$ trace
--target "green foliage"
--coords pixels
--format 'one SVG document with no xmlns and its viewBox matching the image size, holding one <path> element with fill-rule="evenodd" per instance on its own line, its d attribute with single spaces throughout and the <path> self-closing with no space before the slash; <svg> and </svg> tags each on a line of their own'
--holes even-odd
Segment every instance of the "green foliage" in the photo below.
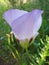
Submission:
<svg viewBox="0 0 49 65">
<path fill-rule="evenodd" d="M 46 60 L 47 56 L 49 56 L 49 36 L 46 36 L 46 39 L 42 40 L 41 38 L 39 43 L 41 44 L 37 46 L 37 42 L 35 45 L 35 41 L 30 47 L 32 46 L 32 48 L 34 44 L 34 49 L 30 49 L 30 48 L 25 50 L 27 51 L 25 53 L 23 49 L 23 53 L 21 54 L 23 47 L 21 50 L 20 46 L 16 48 L 15 45 L 12 44 L 8 35 L 8 45 L 7 45 L 9 49 L 16 61 L 20 61 L 16 64 L 20 63 L 20 65 L 28 65 L 28 63 L 31 65 L 31 64 L 36 65 L 44 65 L 46 63 L 47 65 L 49 61 Z M 18 52 L 18 50 L 20 47 L 21 52 Z M 15 41 L 12 43 L 17 43 Z M 36 50 L 36 52 L 33 51 Z M 9 43 L 10 40 L 10 45 Z M 10 37 L 11 37 L 11 36 L 10 35 Z M 14 39 L 14 38 L 13 37 L 13 39 Z M 17 44 L 17 46 L 18 46 L 18 45 Z M 18 48 L 18 49 L 17 50 L 17 48 Z M 30 51 L 31 51 L 31 52 L 30 53 Z M 31 53 L 32 52 L 34 53 Z M 18 58 L 18 59 L 17 60 L 17 58 Z M 27 60 L 26 61 L 26 59 L 27 59 Z"/>
<path fill-rule="evenodd" d="M 10 33 L 11 30 L 9 26 L 5 21 L 3 18 L 3 13 L 7 10 L 11 9 L 12 7 L 10 3 L 9 4 L 7 0 L 4 1 L 6 2 L 1 2 L 0 0 L 0 57 L 2 57 L 6 62 L 7 63 L 11 62 L 12 60 L 12 65 L 15 65 L 13 64 L 18 65 L 49 65 L 49 58 L 48 60 L 49 56 L 49 0 L 39 0 L 38 2 L 32 3 L 27 3 L 20 6 L 15 6 L 15 8 L 23 9 L 24 10 L 31 11 L 33 9 L 40 9 L 44 10 L 43 17 L 43 22 L 41 28 L 40 28 L 38 37 L 36 38 L 32 45 L 30 45 L 30 47 L 26 50 L 25 50 L 19 45 L 18 41 L 15 40 L 15 38 L 13 38 L 14 36 L 8 33 Z M 7 38 L 6 34 L 8 34 L 11 36 Z"/>
</svg>

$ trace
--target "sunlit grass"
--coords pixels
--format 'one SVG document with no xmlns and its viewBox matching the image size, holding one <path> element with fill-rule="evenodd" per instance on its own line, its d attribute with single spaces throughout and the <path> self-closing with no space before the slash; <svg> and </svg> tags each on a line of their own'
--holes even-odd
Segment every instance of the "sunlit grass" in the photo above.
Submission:
<svg viewBox="0 0 49 65">
<path fill-rule="evenodd" d="M 6 7 L 8 3 L 10 6 L 10 2 L 7 0 L 0 0 L 0 4 L 2 4 Z"/>
</svg>

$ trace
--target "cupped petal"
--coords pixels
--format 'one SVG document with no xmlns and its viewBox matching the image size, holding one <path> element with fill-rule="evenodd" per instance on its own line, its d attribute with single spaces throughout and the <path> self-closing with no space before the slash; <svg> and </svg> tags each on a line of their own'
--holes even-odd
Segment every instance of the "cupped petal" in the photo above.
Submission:
<svg viewBox="0 0 49 65">
<path fill-rule="evenodd" d="M 7 11 L 6 11 L 3 16 L 4 18 L 11 27 L 11 23 L 12 24 L 14 20 L 23 15 L 29 12 L 21 10 L 16 9 L 12 9 Z"/>
<path fill-rule="evenodd" d="M 26 14 L 21 16 L 17 19 L 11 24 L 12 30 L 16 38 L 19 38 L 17 39 L 22 40 L 29 39 L 35 36 L 39 29 L 42 23 L 42 16 L 40 15 L 44 12 L 41 10 L 34 10 Z"/>
<path fill-rule="evenodd" d="M 40 15 L 45 11 L 41 10 L 35 9 L 30 12 L 30 13 L 35 15 L 39 14 L 37 15 Z"/>
</svg>

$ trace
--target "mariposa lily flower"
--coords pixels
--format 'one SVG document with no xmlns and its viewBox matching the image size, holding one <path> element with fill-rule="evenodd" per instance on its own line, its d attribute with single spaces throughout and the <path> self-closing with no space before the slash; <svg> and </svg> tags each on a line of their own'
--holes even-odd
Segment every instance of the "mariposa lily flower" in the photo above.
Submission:
<svg viewBox="0 0 49 65">
<path fill-rule="evenodd" d="M 13 34 L 15 35 L 16 39 L 20 40 L 24 40 L 23 41 L 27 39 L 30 40 L 32 38 L 36 37 L 38 35 L 38 31 L 41 26 L 42 22 L 42 15 L 43 11 L 41 10 L 36 9 L 31 11 L 32 12 L 29 12 L 21 10 L 16 9 L 12 9 L 7 11 L 6 11 L 3 16 L 4 18 L 10 26 L 12 29 Z"/>
</svg>

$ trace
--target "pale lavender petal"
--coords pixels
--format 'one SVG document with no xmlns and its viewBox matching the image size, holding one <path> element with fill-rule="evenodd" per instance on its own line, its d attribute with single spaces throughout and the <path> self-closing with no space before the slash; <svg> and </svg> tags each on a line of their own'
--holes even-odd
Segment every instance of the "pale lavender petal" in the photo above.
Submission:
<svg viewBox="0 0 49 65">
<path fill-rule="evenodd" d="M 29 39 L 35 36 L 35 35 L 38 31 L 42 23 L 42 16 L 41 16 L 43 12 L 42 10 L 34 10 L 30 12 L 24 15 L 23 15 L 17 19 L 11 24 L 12 30 L 14 34 L 16 37 L 17 38 L 20 40 Z"/>
<path fill-rule="evenodd" d="M 12 9 L 7 11 L 6 11 L 3 16 L 4 18 L 11 27 L 11 24 L 14 20 L 27 13 L 29 12 L 21 10 L 16 9 Z"/>
</svg>

